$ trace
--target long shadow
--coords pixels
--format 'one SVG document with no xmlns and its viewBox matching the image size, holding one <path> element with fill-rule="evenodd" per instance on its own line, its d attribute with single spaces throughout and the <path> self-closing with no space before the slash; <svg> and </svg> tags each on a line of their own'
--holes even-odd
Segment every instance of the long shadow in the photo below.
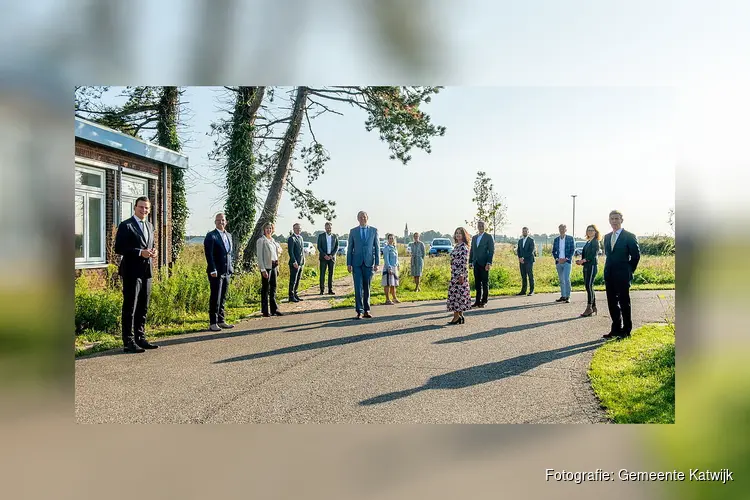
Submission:
<svg viewBox="0 0 750 500">
<path fill-rule="evenodd" d="M 286 347 L 264 352 L 240 356 L 214 362 L 214 364 L 219 364 L 257 359 L 279 355 L 325 348 L 329 347 L 346 345 L 354 343 L 408 334 L 421 332 L 443 328 L 443 325 L 422 325 L 418 326 L 397 330 L 367 334 L 363 334 L 319 341 L 293 346 Z"/>
<path fill-rule="evenodd" d="M 519 356 L 502 361 L 484 364 L 439 375 L 432 377 L 422 386 L 410 389 L 383 394 L 360 402 L 359 405 L 366 406 L 384 403 L 406 397 L 422 391 L 433 389 L 461 389 L 494 381 L 521 374 L 549 362 L 595 349 L 605 341 L 600 339 L 565 347 Z"/>
<path fill-rule="evenodd" d="M 165 346 L 204 341 L 230 338 L 253 335 L 283 330 L 297 332 L 309 330 L 316 328 L 324 328 L 349 323 L 359 325 L 365 322 L 370 323 L 379 323 L 394 320 L 400 320 L 425 316 L 431 313 L 415 313 L 387 316 L 377 316 L 377 310 L 373 310 L 376 316 L 372 318 L 358 321 L 351 317 L 323 320 L 300 324 L 271 326 L 266 328 L 269 323 L 274 322 L 276 318 L 253 318 L 257 323 L 253 324 L 253 328 L 236 329 L 190 337 L 175 337 L 163 340 L 154 339 L 154 342 L 161 346 Z M 184 335 L 191 335 L 191 333 L 185 333 Z"/>
<path fill-rule="evenodd" d="M 444 344 L 469 341 L 493 337 L 501 335 L 506 333 L 510 333 L 560 323 L 580 319 L 579 317 L 574 317 L 572 318 L 568 318 L 558 319 L 509 327 L 498 328 L 484 332 L 458 337 L 449 338 L 433 342 L 435 344 Z"/>
</svg>

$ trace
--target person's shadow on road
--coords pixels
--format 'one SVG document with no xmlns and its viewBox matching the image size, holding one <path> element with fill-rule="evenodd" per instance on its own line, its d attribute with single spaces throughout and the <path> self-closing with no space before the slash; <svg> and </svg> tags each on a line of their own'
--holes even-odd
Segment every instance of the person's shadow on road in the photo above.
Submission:
<svg viewBox="0 0 750 500">
<path fill-rule="evenodd" d="M 521 374 L 546 363 L 559 359 L 595 349 L 606 341 L 600 339 L 561 348 L 523 355 L 497 362 L 489 363 L 446 373 L 432 377 L 422 386 L 410 389 L 383 394 L 360 402 L 359 406 L 367 406 L 385 403 L 406 397 L 422 391 L 433 389 L 461 389 Z"/>
</svg>

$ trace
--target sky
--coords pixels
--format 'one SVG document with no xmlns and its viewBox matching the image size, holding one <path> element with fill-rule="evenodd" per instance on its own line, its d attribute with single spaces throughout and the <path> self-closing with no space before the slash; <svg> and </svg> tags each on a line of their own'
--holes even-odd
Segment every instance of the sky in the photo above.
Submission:
<svg viewBox="0 0 750 500">
<path fill-rule="evenodd" d="M 566 224 L 570 235 L 573 225 L 573 195 L 577 195 L 575 203 L 575 235 L 581 237 L 586 224 L 593 223 L 606 233 L 609 211 L 616 208 L 624 213 L 624 227 L 640 235 L 670 232 L 667 213 L 675 204 L 675 171 L 676 155 L 673 90 L 665 87 L 462 87 L 445 87 L 425 109 L 435 123 L 447 127 L 446 135 L 432 139 L 432 154 L 415 149 L 408 165 L 389 159 L 389 150 L 374 131 L 369 133 L 364 129 L 365 113 L 345 105 L 337 107 L 345 116 L 326 114 L 314 120 L 312 129 L 331 155 L 324 174 L 309 187 L 321 198 L 335 200 L 337 218 L 333 220 L 334 232 L 344 233 L 357 224 L 356 213 L 364 209 L 379 232 L 402 234 L 406 223 L 412 232 L 432 229 L 448 234 L 474 216 L 473 184 L 478 170 L 485 171 L 508 206 L 506 224 L 497 234 L 518 235 L 524 225 L 534 233 L 555 233 L 560 222 Z M 221 88 L 189 87 L 184 97 L 190 112 L 186 132 L 190 140 L 183 152 L 190 157 L 188 234 L 203 234 L 213 228 L 213 215 L 222 209 L 225 192 L 219 165 L 207 159 L 214 142 L 207 134 L 211 122 L 228 115 L 220 110 Z M 284 235 L 299 218 L 286 194 L 280 207 L 276 231 Z M 324 219 L 317 217 L 315 226 L 302 219 L 303 231 L 323 230 Z M 294 180 L 304 186 L 306 175 Z"/>
</svg>

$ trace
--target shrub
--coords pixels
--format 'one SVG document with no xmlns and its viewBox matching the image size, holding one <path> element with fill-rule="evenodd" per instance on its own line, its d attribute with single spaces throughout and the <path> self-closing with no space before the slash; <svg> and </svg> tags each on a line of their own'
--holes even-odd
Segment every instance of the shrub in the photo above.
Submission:
<svg viewBox="0 0 750 500">
<path fill-rule="evenodd" d="M 666 256 L 675 255 L 675 238 L 670 236 L 664 236 L 659 235 L 655 236 L 651 236 L 639 238 L 639 244 L 640 250 L 643 255 L 662 256 Z"/>
<path fill-rule="evenodd" d="M 76 278 L 74 298 L 75 304 L 75 323 L 76 335 L 88 329 L 96 330 L 115 334 L 119 331 L 121 322 L 121 309 L 122 301 L 121 294 L 115 290 L 99 289 L 91 285 L 92 280 L 86 275 Z"/>
</svg>

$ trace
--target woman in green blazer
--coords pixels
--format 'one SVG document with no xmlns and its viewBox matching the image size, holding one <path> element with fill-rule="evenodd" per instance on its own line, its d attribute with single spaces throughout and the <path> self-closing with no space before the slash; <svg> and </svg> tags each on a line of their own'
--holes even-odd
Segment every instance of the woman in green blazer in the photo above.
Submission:
<svg viewBox="0 0 750 500">
<path fill-rule="evenodd" d="M 579 316 L 584 317 L 590 316 L 594 313 L 598 314 L 595 301 L 594 281 L 598 268 L 598 256 L 600 249 L 600 244 L 601 236 L 597 227 L 594 224 L 587 226 L 586 232 L 587 242 L 582 250 L 581 258 L 576 260 L 576 264 L 583 266 L 584 282 L 587 294 L 587 306 L 584 312 Z"/>
</svg>

